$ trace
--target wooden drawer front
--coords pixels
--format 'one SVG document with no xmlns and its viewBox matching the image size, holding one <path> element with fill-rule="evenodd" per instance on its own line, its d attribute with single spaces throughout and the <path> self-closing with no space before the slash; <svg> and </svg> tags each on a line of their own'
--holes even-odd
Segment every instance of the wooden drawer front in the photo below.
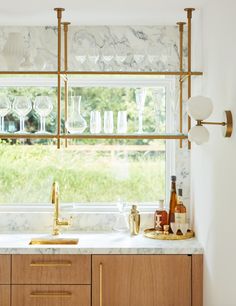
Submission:
<svg viewBox="0 0 236 306">
<path fill-rule="evenodd" d="M 91 255 L 13 255 L 12 260 L 12 283 L 15 284 L 91 284 Z"/>
<path fill-rule="evenodd" d="M 11 256 L 7 255 L 0 255 L 0 284 L 10 284 L 10 279 L 11 261 Z"/>
<path fill-rule="evenodd" d="M 0 285 L 0 305 L 3 306 L 10 306 L 10 286 L 8 285 Z"/>
<path fill-rule="evenodd" d="M 184 255 L 96 255 L 93 258 L 93 272 L 92 297 L 93 306 L 155 306 L 191 306 L 191 257 Z"/>
<path fill-rule="evenodd" d="M 12 306 L 90 306 L 91 300 L 91 285 L 84 285 L 80 286 L 76 285 L 12 285 Z"/>
</svg>

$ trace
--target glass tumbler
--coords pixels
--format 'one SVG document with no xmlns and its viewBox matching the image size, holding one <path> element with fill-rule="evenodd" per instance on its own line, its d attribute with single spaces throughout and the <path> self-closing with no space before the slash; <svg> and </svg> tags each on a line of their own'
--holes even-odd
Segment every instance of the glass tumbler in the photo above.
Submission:
<svg viewBox="0 0 236 306">
<path fill-rule="evenodd" d="M 90 116 L 90 130 L 91 134 L 97 134 L 101 132 L 101 115 L 99 111 L 91 111 Z"/>
<path fill-rule="evenodd" d="M 118 134 L 122 134 L 127 133 L 127 111 L 120 111 L 118 112 L 117 125 L 117 132 Z"/>
<path fill-rule="evenodd" d="M 105 111 L 104 114 L 104 132 L 108 134 L 109 134 L 113 133 L 114 125 L 113 115 L 113 111 Z"/>
</svg>

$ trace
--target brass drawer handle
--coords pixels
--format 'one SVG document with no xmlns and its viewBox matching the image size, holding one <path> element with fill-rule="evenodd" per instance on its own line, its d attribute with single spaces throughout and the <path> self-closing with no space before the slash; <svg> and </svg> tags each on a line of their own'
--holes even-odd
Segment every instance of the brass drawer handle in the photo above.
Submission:
<svg viewBox="0 0 236 306">
<path fill-rule="evenodd" d="M 59 297 L 68 298 L 72 296 L 72 293 L 70 292 L 32 292 L 31 294 L 30 292 L 30 297 L 35 298 L 40 298 L 55 297 Z"/>
<path fill-rule="evenodd" d="M 40 262 L 32 262 L 30 263 L 30 267 L 70 267 L 72 266 L 72 262 L 70 261 L 57 262 L 53 261 L 49 262 L 42 262 L 38 261 Z"/>
<path fill-rule="evenodd" d="M 100 295 L 99 300 L 100 298 L 99 302 L 99 305 L 102 306 L 103 304 L 103 267 L 102 263 L 100 263 L 99 272 L 99 287 Z"/>
</svg>

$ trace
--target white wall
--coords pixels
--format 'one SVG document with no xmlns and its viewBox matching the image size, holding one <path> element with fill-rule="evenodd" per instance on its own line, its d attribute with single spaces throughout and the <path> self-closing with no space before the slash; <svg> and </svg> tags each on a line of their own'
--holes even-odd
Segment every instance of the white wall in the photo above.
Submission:
<svg viewBox="0 0 236 306">
<path fill-rule="evenodd" d="M 209 127 L 211 139 L 208 144 L 198 147 L 193 145 L 191 162 L 192 178 L 192 196 L 194 205 L 195 227 L 198 237 L 205 249 L 204 262 L 204 306 L 236 306 L 236 183 L 236 131 L 231 139 L 222 138 L 220 127 Z M 202 13 L 203 59 L 204 78 L 202 84 L 202 90 L 204 94 L 212 98 L 214 102 L 214 112 L 210 119 L 215 120 L 221 119 L 222 110 L 231 109 L 236 119 L 236 16 L 236 0 L 207 0 L 203 5 Z"/>
</svg>

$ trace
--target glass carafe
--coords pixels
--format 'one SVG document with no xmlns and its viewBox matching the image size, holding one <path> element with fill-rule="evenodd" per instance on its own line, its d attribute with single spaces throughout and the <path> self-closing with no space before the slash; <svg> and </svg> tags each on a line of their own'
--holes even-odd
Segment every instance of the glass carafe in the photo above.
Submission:
<svg viewBox="0 0 236 306">
<path fill-rule="evenodd" d="M 81 100 L 81 96 L 74 96 L 76 97 L 72 97 L 71 106 L 69 109 L 68 119 L 66 123 L 66 127 L 69 133 L 74 134 L 79 134 L 83 133 L 87 126 L 86 120 L 82 117 L 80 109 Z"/>
</svg>

